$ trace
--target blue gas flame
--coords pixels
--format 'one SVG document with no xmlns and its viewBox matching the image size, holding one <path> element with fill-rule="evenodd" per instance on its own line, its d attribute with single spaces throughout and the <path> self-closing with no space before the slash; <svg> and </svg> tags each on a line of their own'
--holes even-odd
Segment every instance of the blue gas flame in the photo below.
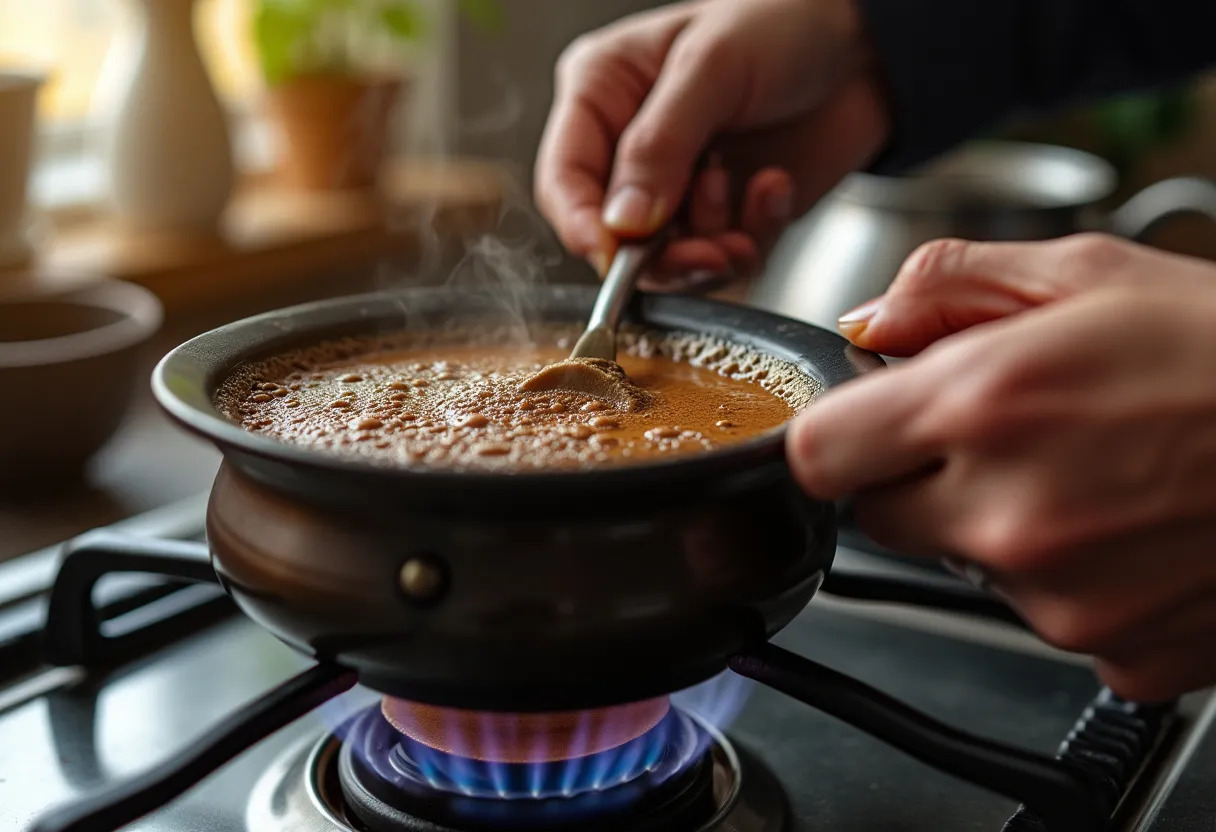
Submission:
<svg viewBox="0 0 1216 832">
<path fill-rule="evenodd" d="M 473 797 L 493 798 L 501 800 L 567 798 L 592 792 L 603 792 L 633 781 L 645 775 L 652 781 L 661 781 L 682 770 L 698 753 L 699 735 L 685 714 L 672 710 L 650 731 L 622 745 L 598 753 L 575 756 L 565 760 L 516 763 L 477 760 L 446 754 L 402 735 L 387 755 L 387 762 L 396 775 L 425 781 L 432 789 Z"/>
<path fill-rule="evenodd" d="M 720 733 L 727 733 L 747 703 L 755 683 L 751 680 L 726 671 L 700 684 L 677 693 L 671 697 L 673 705 L 690 714 Z"/>
<path fill-rule="evenodd" d="M 649 732 L 607 750 L 589 753 L 604 746 L 596 730 L 615 737 L 614 726 L 600 722 L 598 729 L 590 715 L 576 730 L 565 758 L 556 760 L 541 746 L 545 736 L 536 734 L 535 762 L 506 762 L 468 758 L 433 748 L 396 731 L 375 707 L 365 707 L 369 697 L 354 697 L 342 707 L 330 706 L 332 716 L 344 715 L 341 737 L 377 777 L 402 791 L 447 794 L 457 803 L 468 798 L 484 813 L 487 800 L 504 803 L 538 801 L 574 803 L 596 801 L 596 811 L 621 807 L 637 800 L 700 759 L 713 741 L 711 729 L 725 733 L 746 703 L 753 683 L 728 671 L 697 686 L 674 694 L 670 711 Z M 496 747 L 517 747 L 508 722 L 485 719 L 477 744 L 496 758 Z M 455 736 L 453 747 L 468 747 L 475 745 Z M 361 716 L 348 718 L 355 708 L 363 708 Z M 494 730 L 507 732 L 507 736 L 492 736 Z"/>
</svg>

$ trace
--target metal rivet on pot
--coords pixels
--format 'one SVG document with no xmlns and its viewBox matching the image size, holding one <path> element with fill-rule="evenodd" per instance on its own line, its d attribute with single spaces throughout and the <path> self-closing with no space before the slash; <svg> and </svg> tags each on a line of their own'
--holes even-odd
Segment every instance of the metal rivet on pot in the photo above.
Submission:
<svg viewBox="0 0 1216 832">
<path fill-rule="evenodd" d="M 403 564 L 399 573 L 399 585 L 409 599 L 419 602 L 427 602 L 435 600 L 441 595 L 445 587 L 445 576 L 443 570 L 434 560 L 427 557 L 412 557 Z"/>
</svg>

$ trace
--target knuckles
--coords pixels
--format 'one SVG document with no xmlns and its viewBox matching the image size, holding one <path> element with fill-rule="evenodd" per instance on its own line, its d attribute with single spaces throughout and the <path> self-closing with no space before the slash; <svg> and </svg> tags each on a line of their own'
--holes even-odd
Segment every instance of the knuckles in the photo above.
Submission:
<svg viewBox="0 0 1216 832">
<path fill-rule="evenodd" d="M 636 120 L 627 127 L 622 136 L 618 152 L 618 159 L 627 162 L 652 165 L 675 159 L 679 157 L 682 146 L 676 132 L 652 119 Z"/>
<path fill-rule="evenodd" d="M 1050 251 L 1055 264 L 1053 270 L 1062 280 L 1080 283 L 1078 288 L 1110 281 L 1112 276 L 1126 272 L 1129 261 L 1143 255 L 1141 247 L 1112 235 L 1094 232 L 1086 232 L 1042 243 L 1023 243 L 1024 246 L 1041 246 L 1043 251 Z M 922 244 L 907 258 L 892 288 L 898 291 L 918 295 L 938 290 L 952 279 L 964 275 L 972 247 L 985 245 L 955 238 L 942 238 Z"/>
<path fill-rule="evenodd" d="M 930 348 L 925 357 L 931 360 L 941 360 L 944 365 L 940 375 L 951 380 L 942 385 L 941 391 L 913 426 L 926 442 L 937 446 L 954 447 L 1006 442 L 1024 429 L 1028 414 L 1021 400 L 1028 388 L 1025 369 L 1016 354 L 984 355 L 958 350 L 960 344 L 942 343 Z"/>
<path fill-rule="evenodd" d="M 965 259 L 971 243 L 961 239 L 945 238 L 931 241 L 920 245 L 906 260 L 899 273 L 893 286 L 893 290 L 917 295 L 929 292 L 941 285 L 944 280 L 957 273 Z"/>
<path fill-rule="evenodd" d="M 672 46 L 666 63 L 682 72 L 702 78 L 709 76 L 709 80 L 729 75 L 736 61 L 737 45 L 730 40 L 721 36 L 701 34 L 697 36 L 686 35 L 677 39 Z"/>
<path fill-rule="evenodd" d="M 1017 480 L 1010 480 L 1011 484 L 1002 489 L 997 483 L 983 483 L 974 489 L 981 494 L 963 519 L 959 520 L 948 542 L 951 547 L 998 573 L 1033 583 L 1039 581 L 1072 562 L 1077 544 L 1050 498 L 1018 487 Z"/>
<path fill-rule="evenodd" d="M 1133 244 L 1112 235 L 1094 232 L 1087 232 L 1070 236 L 1048 243 L 1055 248 L 1059 263 L 1058 270 L 1061 275 L 1082 279 L 1087 283 L 1100 280 L 1107 283 L 1112 275 L 1123 270 L 1127 263 L 1135 254 L 1137 250 Z"/>
<path fill-rule="evenodd" d="M 957 545 L 973 559 L 998 572 L 1008 574 L 1020 574 L 1031 570 L 1040 565 L 1047 553 L 1030 531 L 1037 523 L 1030 510 L 1026 509 L 1016 499 L 1000 500 L 999 505 L 977 506 L 972 520 L 961 522 L 957 534 Z"/>
<path fill-rule="evenodd" d="M 603 35 L 596 32 L 580 34 L 563 50 L 555 65 L 555 80 L 559 89 L 566 87 L 574 80 L 586 74 L 589 68 L 599 61 L 607 48 Z"/>
</svg>

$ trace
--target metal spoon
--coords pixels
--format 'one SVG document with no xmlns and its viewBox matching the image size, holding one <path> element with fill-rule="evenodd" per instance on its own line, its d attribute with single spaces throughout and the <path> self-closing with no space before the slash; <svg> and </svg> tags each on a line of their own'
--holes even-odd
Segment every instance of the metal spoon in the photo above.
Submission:
<svg viewBox="0 0 1216 832">
<path fill-rule="evenodd" d="M 660 247 L 658 236 L 644 243 L 632 243 L 620 246 L 613 260 L 599 292 L 586 329 L 575 345 L 569 359 L 597 359 L 616 362 L 616 331 L 640 276 Z"/>
<path fill-rule="evenodd" d="M 644 242 L 635 242 L 623 245 L 618 249 L 600 289 L 586 329 L 575 345 L 569 359 L 544 368 L 522 383 L 520 389 L 527 392 L 571 391 L 608 399 L 627 409 L 637 407 L 639 393 L 632 388 L 623 369 L 616 362 L 616 332 L 640 276 L 653 257 L 661 248 L 666 235 L 659 234 Z"/>
</svg>

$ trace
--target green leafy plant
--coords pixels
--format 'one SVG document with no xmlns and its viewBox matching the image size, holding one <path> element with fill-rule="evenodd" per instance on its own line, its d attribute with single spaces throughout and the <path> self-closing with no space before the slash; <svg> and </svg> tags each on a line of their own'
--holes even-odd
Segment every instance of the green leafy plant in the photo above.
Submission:
<svg viewBox="0 0 1216 832">
<path fill-rule="evenodd" d="M 1069 112 L 1055 118 L 1038 120 L 1012 128 L 1003 135 L 1008 138 L 1054 143 L 1075 147 L 1095 153 L 1107 159 L 1123 174 L 1129 173 L 1147 156 L 1180 139 L 1194 126 L 1198 107 L 1197 89 L 1191 84 L 1180 87 L 1153 92 L 1127 95 Z"/>
<path fill-rule="evenodd" d="M 424 39 L 431 23 L 415 0 L 257 0 L 253 15 L 254 42 L 264 76 L 269 85 L 280 83 L 294 76 L 312 74 L 355 74 L 368 71 L 392 58 L 402 46 Z M 497 0 L 455 0 L 458 9 L 470 22 L 488 31 L 496 31 L 502 27 L 503 14 Z"/>
</svg>

